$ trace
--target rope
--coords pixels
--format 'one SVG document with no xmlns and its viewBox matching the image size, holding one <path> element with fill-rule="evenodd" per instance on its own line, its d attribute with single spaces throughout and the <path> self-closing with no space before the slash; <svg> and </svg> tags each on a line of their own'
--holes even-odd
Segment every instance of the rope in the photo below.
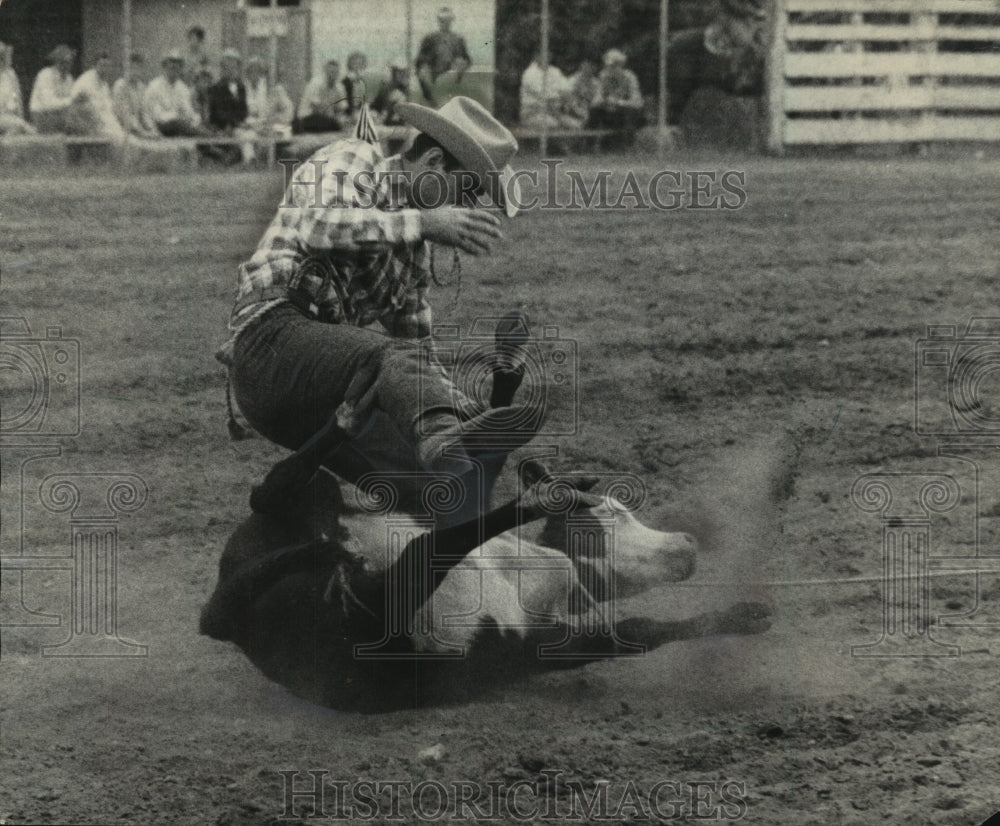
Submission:
<svg viewBox="0 0 1000 826">
<path fill-rule="evenodd" d="M 226 390 L 227 420 L 227 426 L 231 441 L 240 441 L 251 438 L 252 434 L 238 422 L 236 416 L 232 398 L 231 381 L 231 377 L 227 373 Z"/>
<path fill-rule="evenodd" d="M 449 274 L 449 281 L 444 281 L 439 278 L 436 270 L 435 261 L 435 256 L 437 245 L 432 244 L 430 247 L 430 267 L 431 277 L 434 284 L 439 287 L 444 287 L 454 285 L 456 286 L 456 291 L 448 310 L 454 310 L 458 305 L 462 289 L 462 270 L 461 259 L 457 248 L 452 248 L 453 256 L 451 270 Z"/>
<path fill-rule="evenodd" d="M 832 585 L 843 585 L 880 583 L 885 580 L 884 575 L 875 576 L 853 577 L 837 579 L 814 579 L 736 582 L 710 581 L 670 583 L 669 587 L 708 588 L 729 588 L 738 584 L 742 587 L 816 587 Z M 930 571 L 922 575 L 929 578 L 936 577 L 977 574 L 988 573 L 980 569 L 961 570 Z M 906 578 L 917 578 L 915 575 Z"/>
</svg>

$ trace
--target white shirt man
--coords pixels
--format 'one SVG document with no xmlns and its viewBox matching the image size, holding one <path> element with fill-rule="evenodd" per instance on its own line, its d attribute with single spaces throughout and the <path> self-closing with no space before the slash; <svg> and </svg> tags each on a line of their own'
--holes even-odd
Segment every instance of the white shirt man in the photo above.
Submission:
<svg viewBox="0 0 1000 826">
<path fill-rule="evenodd" d="M 65 111 L 69 104 L 74 80 L 71 71 L 76 52 L 66 45 L 59 45 L 48 56 L 51 65 L 41 70 L 36 77 L 29 101 L 29 112 L 39 131 L 48 132 L 63 131 Z"/>
<path fill-rule="evenodd" d="M 193 108 L 191 88 L 180 78 L 183 68 L 183 60 L 178 53 L 171 53 L 163 60 L 163 72 L 148 84 L 145 94 L 145 109 L 148 116 L 154 123 L 163 135 L 169 136 L 201 134 L 200 117 Z"/>
<path fill-rule="evenodd" d="M 108 79 L 111 72 L 110 58 L 106 55 L 100 55 L 94 67 L 82 74 L 73 84 L 70 97 L 71 102 L 67 112 L 67 130 L 78 134 L 104 136 L 114 139 L 124 139 L 125 131 L 115 114 L 110 85 Z"/>
<path fill-rule="evenodd" d="M 555 66 L 551 64 L 544 71 L 536 57 L 522 75 L 520 93 L 520 119 L 523 126 L 534 129 L 549 128 L 566 128 L 577 127 L 581 125 L 578 120 L 568 113 L 566 105 L 572 91 L 570 83 L 563 73 Z"/>
</svg>

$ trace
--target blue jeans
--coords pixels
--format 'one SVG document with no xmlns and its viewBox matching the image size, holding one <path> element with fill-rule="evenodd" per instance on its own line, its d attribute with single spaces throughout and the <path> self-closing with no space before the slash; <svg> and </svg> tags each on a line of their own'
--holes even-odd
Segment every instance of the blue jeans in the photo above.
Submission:
<svg viewBox="0 0 1000 826">
<path fill-rule="evenodd" d="M 457 392 L 441 369 L 421 367 L 419 342 L 394 339 L 372 330 L 344 324 L 330 324 L 312 320 L 290 305 L 280 305 L 242 331 L 235 343 L 231 376 L 235 397 L 244 415 L 258 432 L 279 445 L 295 450 L 329 423 L 344 400 L 352 381 L 359 372 L 376 366 L 373 390 L 374 408 L 383 413 L 401 434 L 410 440 L 417 416 L 431 410 L 452 411 L 469 403 Z"/>
<path fill-rule="evenodd" d="M 394 339 L 372 330 L 341 324 L 330 324 L 312 320 L 290 305 L 279 305 L 242 331 L 235 342 L 231 379 L 235 399 L 252 427 L 272 442 L 295 451 L 326 428 L 335 425 L 337 408 L 342 404 L 355 376 L 377 364 L 376 379 L 371 387 L 372 409 L 361 432 L 333 452 L 324 464 L 350 482 L 367 472 L 427 472 L 419 466 L 415 453 L 414 425 L 419 416 L 434 411 L 472 415 L 480 408 L 461 394 L 440 367 L 422 364 L 419 342 Z M 486 468 L 483 478 L 494 479 L 506 457 L 497 456 L 481 462 Z M 474 496 L 453 518 L 471 518 L 483 504 Z M 477 473 L 464 481 L 478 488 Z"/>
</svg>

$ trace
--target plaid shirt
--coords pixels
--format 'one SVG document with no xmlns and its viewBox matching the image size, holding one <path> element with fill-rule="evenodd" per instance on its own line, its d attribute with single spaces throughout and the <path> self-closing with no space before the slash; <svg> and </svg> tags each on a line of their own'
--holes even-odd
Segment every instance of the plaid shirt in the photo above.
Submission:
<svg viewBox="0 0 1000 826">
<path fill-rule="evenodd" d="M 386 159 L 377 147 L 357 139 L 343 139 L 322 148 L 296 170 L 283 203 L 251 258 L 240 267 L 237 299 L 229 326 L 236 333 L 272 306 L 288 300 L 321 321 L 365 326 L 378 320 L 392 336 L 410 338 L 430 336 L 431 310 L 426 298 L 430 282 L 429 247 L 421 238 L 420 211 L 406 207 L 406 198 L 387 176 L 401 169 L 398 156 Z M 314 184 L 319 175 L 321 188 Z"/>
</svg>

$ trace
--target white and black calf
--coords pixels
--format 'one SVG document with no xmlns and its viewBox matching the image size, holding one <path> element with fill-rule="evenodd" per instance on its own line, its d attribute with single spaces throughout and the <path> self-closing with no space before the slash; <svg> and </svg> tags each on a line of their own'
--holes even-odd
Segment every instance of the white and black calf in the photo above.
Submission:
<svg viewBox="0 0 1000 826">
<path fill-rule="evenodd" d="M 547 670 L 579 666 L 599 657 L 640 653 L 672 641 L 717 634 L 760 633 L 769 627 L 767 607 L 752 602 L 678 621 L 614 616 L 612 600 L 689 577 L 695 566 L 695 541 L 685 533 L 665 533 L 646 528 L 614 498 L 584 492 L 558 482 L 535 480 L 530 463 L 524 472 L 532 486 L 524 497 L 483 515 L 482 521 L 432 530 L 397 513 L 384 518 L 346 507 L 337 482 L 324 472 L 312 480 L 297 509 L 280 516 L 253 514 L 236 529 L 222 554 L 218 583 L 201 616 L 201 633 L 237 644 L 265 675 L 311 701 L 336 708 L 373 711 L 466 699 L 479 691 Z M 546 519 L 536 543 L 520 538 L 519 524 Z"/>
</svg>

